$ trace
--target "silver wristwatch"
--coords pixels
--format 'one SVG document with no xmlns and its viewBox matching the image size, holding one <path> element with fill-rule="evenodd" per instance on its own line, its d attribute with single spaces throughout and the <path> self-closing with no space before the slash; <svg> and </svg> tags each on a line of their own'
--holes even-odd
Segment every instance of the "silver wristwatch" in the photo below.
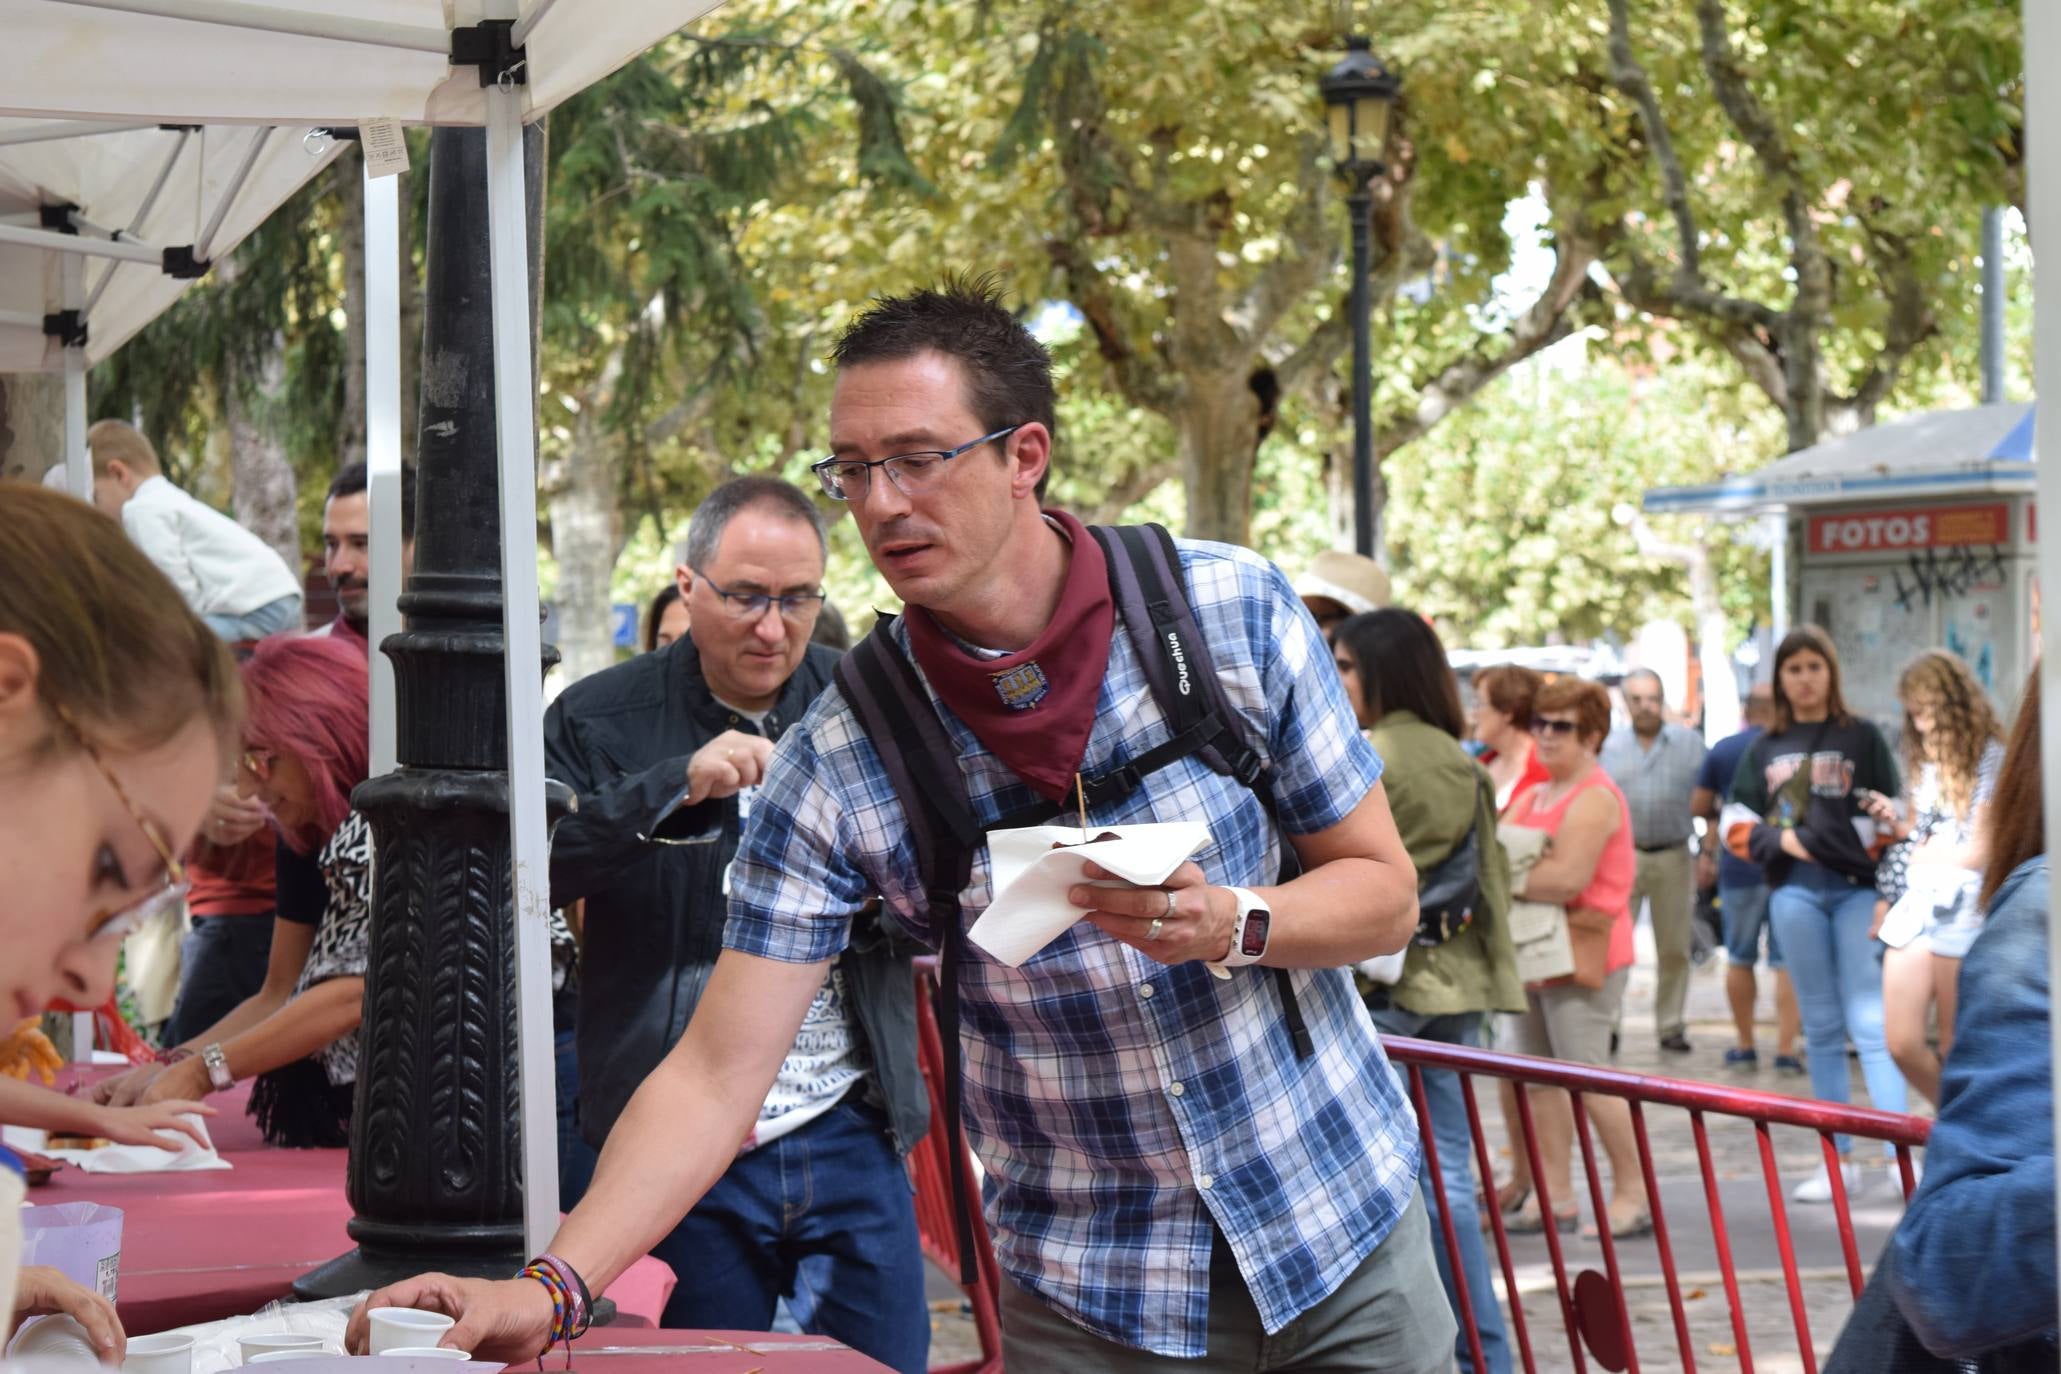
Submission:
<svg viewBox="0 0 2061 1374">
<path fill-rule="evenodd" d="M 237 1081 L 229 1068 L 224 1050 L 219 1043 L 210 1043 L 201 1050 L 200 1057 L 215 1091 L 225 1091 L 234 1087 Z"/>
</svg>

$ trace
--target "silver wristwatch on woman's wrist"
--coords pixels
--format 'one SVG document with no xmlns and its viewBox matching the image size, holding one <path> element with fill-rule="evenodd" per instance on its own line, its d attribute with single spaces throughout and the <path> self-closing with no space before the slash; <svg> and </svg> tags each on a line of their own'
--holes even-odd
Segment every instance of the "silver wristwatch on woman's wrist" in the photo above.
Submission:
<svg viewBox="0 0 2061 1374">
<path fill-rule="evenodd" d="M 214 1090 L 225 1091 L 234 1087 L 236 1080 L 229 1068 L 224 1050 L 219 1043 L 210 1043 L 201 1050 L 200 1056 Z"/>
</svg>

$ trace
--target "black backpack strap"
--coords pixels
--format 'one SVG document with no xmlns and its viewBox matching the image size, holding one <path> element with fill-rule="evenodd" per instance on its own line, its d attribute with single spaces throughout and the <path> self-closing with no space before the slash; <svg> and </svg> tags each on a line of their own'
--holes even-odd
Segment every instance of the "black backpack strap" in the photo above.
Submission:
<svg viewBox="0 0 2061 1374">
<path fill-rule="evenodd" d="M 891 635 L 893 616 L 881 615 L 872 631 L 836 664 L 835 681 L 882 761 L 906 814 L 924 893 L 926 922 L 940 952 L 940 1037 L 944 1061 L 947 1140 L 962 1284 L 971 1287 L 978 1279 L 972 1206 L 958 1162 L 964 1154 L 958 970 L 964 940 L 960 897 L 970 880 L 974 855 L 983 840 L 949 737 L 918 675 Z"/>
<path fill-rule="evenodd" d="M 1168 718 L 1172 735 L 1167 741 L 1098 782 L 1127 783 L 1119 795 L 1127 795 L 1145 775 L 1190 754 L 1198 754 L 1209 767 L 1249 788 L 1279 829 L 1271 776 L 1260 753 L 1248 740 L 1215 672 L 1207 645 L 1194 619 L 1174 539 L 1163 526 L 1151 524 L 1141 526 L 1089 527 L 1105 553 L 1113 596 L 1157 704 Z M 1274 969 L 1275 981 L 1297 1057 L 1309 1058 L 1315 1050 L 1287 969 Z M 1300 870 L 1294 852 L 1282 836 L 1283 878 Z"/>
</svg>

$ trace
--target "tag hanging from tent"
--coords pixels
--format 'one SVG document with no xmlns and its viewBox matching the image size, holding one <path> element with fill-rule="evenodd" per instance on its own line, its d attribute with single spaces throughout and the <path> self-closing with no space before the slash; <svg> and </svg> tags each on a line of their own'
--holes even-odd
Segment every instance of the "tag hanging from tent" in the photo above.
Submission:
<svg viewBox="0 0 2061 1374">
<path fill-rule="evenodd" d="M 391 118 L 363 122 L 359 127 L 360 140 L 366 175 L 375 178 L 399 174 L 409 170 L 409 154 L 400 122 Z"/>
</svg>

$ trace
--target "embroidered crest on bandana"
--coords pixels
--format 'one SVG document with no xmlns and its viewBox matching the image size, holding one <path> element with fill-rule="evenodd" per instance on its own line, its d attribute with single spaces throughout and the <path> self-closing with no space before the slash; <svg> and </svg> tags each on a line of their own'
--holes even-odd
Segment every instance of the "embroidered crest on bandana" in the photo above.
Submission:
<svg viewBox="0 0 2061 1374">
<path fill-rule="evenodd" d="M 1003 673 L 993 675 L 991 679 L 1000 698 L 1005 705 L 1014 710 L 1028 710 L 1038 705 L 1049 693 L 1050 685 L 1046 675 L 1036 662 L 1029 662 Z"/>
</svg>

